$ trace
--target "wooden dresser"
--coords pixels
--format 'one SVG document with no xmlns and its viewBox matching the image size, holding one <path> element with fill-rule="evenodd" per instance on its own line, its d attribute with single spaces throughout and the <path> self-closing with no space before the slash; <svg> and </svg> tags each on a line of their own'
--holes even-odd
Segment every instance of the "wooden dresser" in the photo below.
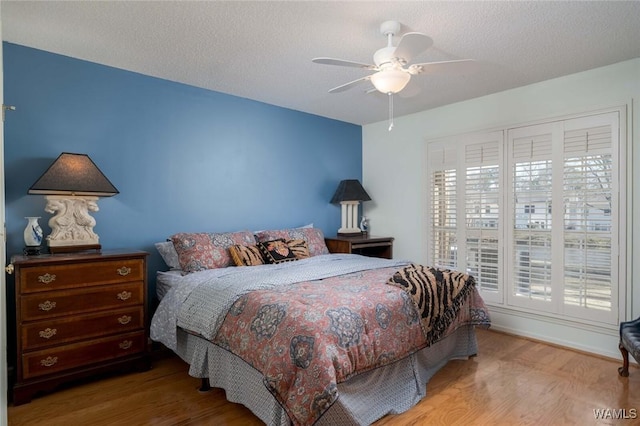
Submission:
<svg viewBox="0 0 640 426">
<path fill-rule="evenodd" d="M 53 390 L 60 383 L 109 371 L 120 371 L 131 367 L 149 369 L 147 302 L 147 252 L 104 251 L 100 253 L 63 254 L 30 256 L 15 256 L 10 260 L 15 272 L 17 357 L 16 380 L 13 390 L 14 406 L 29 402 L 36 392 Z"/>
</svg>

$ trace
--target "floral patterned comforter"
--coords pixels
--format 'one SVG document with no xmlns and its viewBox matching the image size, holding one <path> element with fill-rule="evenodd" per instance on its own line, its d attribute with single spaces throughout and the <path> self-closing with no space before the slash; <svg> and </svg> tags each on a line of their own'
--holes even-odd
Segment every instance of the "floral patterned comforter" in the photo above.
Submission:
<svg viewBox="0 0 640 426">
<path fill-rule="evenodd" d="M 285 409 L 294 425 L 308 425 L 316 422 L 338 397 L 337 384 L 356 374 L 391 363 L 433 343 L 426 340 L 420 322 L 419 313 L 407 292 L 395 286 L 385 284 L 399 268 L 388 264 L 326 278 L 274 285 L 262 285 L 266 288 L 239 293 L 213 335 L 208 336 L 201 330 L 191 330 L 244 359 L 264 376 L 264 384 Z M 488 315 L 481 299 L 474 287 L 456 316 L 448 325 L 445 336 L 463 324 L 489 325 Z"/>
</svg>

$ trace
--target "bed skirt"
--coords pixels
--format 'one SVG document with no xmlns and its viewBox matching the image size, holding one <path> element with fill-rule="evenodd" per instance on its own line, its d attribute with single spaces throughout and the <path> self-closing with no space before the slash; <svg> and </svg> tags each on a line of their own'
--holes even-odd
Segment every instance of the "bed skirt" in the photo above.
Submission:
<svg viewBox="0 0 640 426">
<path fill-rule="evenodd" d="M 426 394 L 427 381 L 451 359 L 466 359 L 470 356 L 477 354 L 477 344 L 474 326 L 463 326 L 450 335 L 430 346 L 390 365 L 357 375 L 338 385 L 339 398 L 327 412 L 320 418 L 316 425 L 368 425 L 378 420 L 387 414 L 397 414 L 406 411 L 417 404 Z M 190 365 L 189 374 L 196 378 L 209 378 L 210 386 L 225 389 L 227 401 L 243 404 L 248 408 L 267 425 L 287 426 L 291 424 L 287 414 L 263 384 L 261 374 L 235 355 L 205 340 L 179 330 L 177 354 Z"/>
</svg>

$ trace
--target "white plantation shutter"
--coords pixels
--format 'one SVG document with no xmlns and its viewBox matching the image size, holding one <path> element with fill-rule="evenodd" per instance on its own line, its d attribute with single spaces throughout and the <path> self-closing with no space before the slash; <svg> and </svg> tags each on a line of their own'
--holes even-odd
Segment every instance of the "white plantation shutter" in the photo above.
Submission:
<svg viewBox="0 0 640 426">
<path fill-rule="evenodd" d="M 428 160 L 433 170 L 440 170 L 455 169 L 457 165 L 457 160 L 458 150 L 455 144 L 434 144 L 429 146 L 428 155 Z"/>
<path fill-rule="evenodd" d="M 624 307 L 620 289 L 624 289 L 625 254 L 626 244 L 624 232 L 626 189 L 624 176 L 626 168 L 625 157 L 619 154 L 622 148 L 619 134 L 621 110 L 499 131 L 458 136 L 428 144 L 428 194 L 427 227 L 429 231 L 427 250 L 428 260 L 432 265 L 460 270 L 474 275 L 483 298 L 488 302 L 531 313 L 539 312 L 561 318 L 617 326 L 619 309 Z"/>
<path fill-rule="evenodd" d="M 433 171 L 432 177 L 432 201 L 433 199 L 431 215 L 433 223 L 431 236 L 433 257 L 432 261 L 435 266 L 453 269 L 457 267 L 457 250 L 458 248 L 456 231 L 457 221 L 457 212 L 456 203 L 457 199 L 456 180 L 456 173 L 455 169 Z"/>
<path fill-rule="evenodd" d="M 500 243 L 501 193 L 501 165 L 502 132 L 494 132 L 489 134 L 478 136 L 479 142 L 472 141 L 464 146 L 464 159 L 465 177 L 463 197 L 465 209 L 464 249 L 467 272 L 474 276 L 484 299 L 499 301 L 502 297 L 502 289 L 500 285 L 501 261 Z"/>
<path fill-rule="evenodd" d="M 576 129 L 564 131 L 564 144 L 563 148 L 566 159 L 574 155 L 583 155 L 610 154 L 612 147 L 612 130 L 611 125 L 607 125 L 584 129 Z"/>
<path fill-rule="evenodd" d="M 619 177 L 614 171 L 615 159 L 612 140 L 617 137 L 617 117 L 608 115 L 590 120 L 578 119 L 569 123 L 564 133 L 563 148 L 564 168 L 563 172 L 564 230 L 563 234 L 564 264 L 564 302 L 566 313 L 573 316 L 581 316 L 586 315 L 616 320 L 617 288 L 617 253 L 615 249 L 619 244 L 617 237 L 617 223 L 616 218 L 619 211 L 617 195 Z"/>
<path fill-rule="evenodd" d="M 478 287 L 486 300 L 500 301 L 502 297 L 502 288 L 500 284 L 501 266 L 500 222 L 501 218 L 500 198 L 503 131 L 476 135 L 471 135 L 458 138 L 455 142 L 433 143 L 428 146 L 429 178 L 429 208 L 428 212 L 429 234 L 429 262 L 436 266 L 466 271 L 474 276 Z"/>
<path fill-rule="evenodd" d="M 540 133 L 544 129 L 540 129 L 541 126 L 535 126 L 534 134 L 529 135 L 525 137 L 518 137 L 513 139 L 512 157 L 516 162 L 521 161 L 545 160 L 551 158 L 552 146 L 552 133 Z"/>
<path fill-rule="evenodd" d="M 535 304 L 537 309 L 552 310 L 552 282 L 551 278 L 552 268 L 552 227 L 553 155 L 553 146 L 554 124 L 520 128 L 509 132 L 509 146 L 511 154 L 510 169 L 510 187 L 509 204 L 511 237 L 509 247 L 511 289 L 509 295 L 512 304 L 530 307 Z"/>
<path fill-rule="evenodd" d="M 428 150 L 428 160 L 430 164 L 430 180 L 429 184 L 430 190 L 430 208 L 428 212 L 430 223 L 430 264 L 439 267 L 453 269 L 457 268 L 457 199 L 457 174 L 456 170 L 457 158 L 456 146 L 432 144 Z"/>
</svg>

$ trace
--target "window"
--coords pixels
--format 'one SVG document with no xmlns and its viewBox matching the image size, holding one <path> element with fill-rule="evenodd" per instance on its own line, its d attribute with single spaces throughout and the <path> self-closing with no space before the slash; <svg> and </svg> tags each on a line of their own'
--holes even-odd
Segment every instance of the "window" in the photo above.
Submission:
<svg viewBox="0 0 640 426">
<path fill-rule="evenodd" d="M 602 315 L 615 310 L 616 280 L 616 268 L 615 259 L 619 242 L 614 232 L 617 224 L 612 219 L 611 211 L 619 211 L 618 190 L 619 176 L 613 172 L 616 168 L 614 157 L 612 127 L 610 123 L 590 122 L 564 130 L 564 143 L 563 196 L 565 205 L 572 206 L 563 216 L 564 274 L 564 284 L 563 301 L 568 310 L 575 311 L 583 310 Z"/>
<path fill-rule="evenodd" d="M 464 270 L 475 276 L 481 293 L 487 302 L 564 317 L 614 325 L 618 323 L 619 293 L 624 281 L 617 279 L 624 270 L 624 256 L 618 252 L 625 249 L 619 221 L 625 210 L 624 176 L 619 172 L 627 168 L 620 154 L 619 127 L 620 111 L 604 113 L 487 133 L 461 136 L 428 144 L 429 214 L 427 218 L 429 262 L 437 266 Z"/>
<path fill-rule="evenodd" d="M 464 268 L 476 277 L 477 284 L 481 289 L 486 300 L 500 300 L 502 296 L 502 289 L 499 283 L 502 263 L 499 245 L 500 201 L 501 173 L 499 165 L 502 157 L 500 147 L 503 142 L 503 132 L 497 132 L 470 138 L 463 140 L 458 147 L 449 143 L 430 146 L 430 208 L 428 218 L 431 225 L 430 241 L 431 263 L 446 268 Z M 458 170 L 459 155 L 467 167 Z"/>
<path fill-rule="evenodd" d="M 457 263 L 457 235 L 456 231 L 457 225 L 457 182 L 455 166 L 456 156 L 456 151 L 441 147 L 433 151 L 432 165 L 437 166 L 432 174 L 430 198 L 432 202 L 430 214 L 433 226 L 432 231 L 432 242 L 431 251 L 436 263 L 447 268 L 454 268 Z"/>
</svg>

